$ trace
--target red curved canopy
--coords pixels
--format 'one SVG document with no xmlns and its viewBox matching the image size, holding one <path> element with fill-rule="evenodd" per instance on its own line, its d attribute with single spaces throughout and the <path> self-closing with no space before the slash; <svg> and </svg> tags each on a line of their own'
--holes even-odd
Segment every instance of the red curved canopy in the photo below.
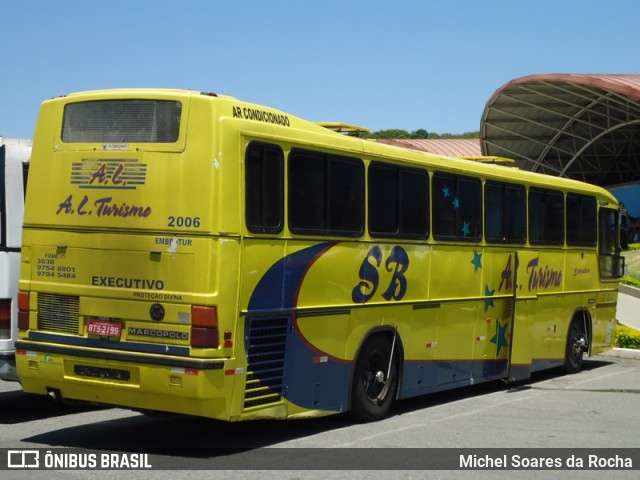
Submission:
<svg viewBox="0 0 640 480">
<path fill-rule="evenodd" d="M 537 74 L 514 79 L 498 89 L 486 104 L 481 121 L 481 148 L 483 154 L 514 158 L 519 168 L 573 178 L 605 186 L 640 181 L 640 75 L 594 74 Z"/>
</svg>

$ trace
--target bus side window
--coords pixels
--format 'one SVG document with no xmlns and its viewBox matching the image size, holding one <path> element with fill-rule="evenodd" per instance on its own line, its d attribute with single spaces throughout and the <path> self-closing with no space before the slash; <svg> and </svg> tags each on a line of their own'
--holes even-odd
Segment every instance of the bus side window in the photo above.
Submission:
<svg viewBox="0 0 640 480">
<path fill-rule="evenodd" d="M 369 210 L 369 231 L 372 237 L 409 238 L 427 238 L 429 231 L 429 181 L 427 171 L 415 168 L 399 167 L 378 162 L 372 162 L 368 170 L 369 188 L 368 200 Z"/>
<path fill-rule="evenodd" d="M 399 200 L 400 222 L 399 231 L 402 236 L 408 237 L 427 238 L 429 234 L 429 180 L 427 172 L 416 169 L 409 169 L 405 168 L 399 170 L 399 183 L 400 187 L 399 196 Z"/>
<path fill-rule="evenodd" d="M 283 154 L 281 149 L 275 145 L 253 142 L 247 147 L 245 161 L 245 216 L 247 227 L 252 233 L 280 233 L 283 228 L 284 181 L 283 176 Z"/>
<path fill-rule="evenodd" d="M 625 266 L 624 257 L 620 255 L 620 250 L 618 242 L 619 218 L 618 211 L 610 208 L 602 208 L 599 212 L 599 242 L 600 276 L 603 279 L 619 278 L 624 275 Z"/>
<path fill-rule="evenodd" d="M 523 244 L 526 239 L 526 199 L 525 190 L 523 186 L 488 181 L 485 185 L 485 235 L 488 242 L 499 243 L 512 243 Z"/>
<path fill-rule="evenodd" d="M 359 236 L 363 233 L 364 227 L 364 167 L 362 163 L 340 158 L 329 157 L 329 173 L 328 177 L 329 183 L 328 214 L 329 212 L 328 222 L 330 230 L 338 235 L 348 232 Z"/>
<path fill-rule="evenodd" d="M 435 239 L 446 240 L 480 241 L 482 234 L 482 192 L 480 180 L 469 177 L 435 173 L 432 180 L 433 204 L 433 231 Z"/>
<path fill-rule="evenodd" d="M 597 226 L 596 222 L 597 214 L 597 206 L 595 197 L 569 193 L 567 196 L 566 203 L 567 245 L 574 245 L 595 246 L 597 238 Z"/>
<path fill-rule="evenodd" d="M 293 233 L 343 236 L 354 237 L 361 236 L 364 232 L 364 164 L 360 159 L 298 149 L 294 149 L 289 156 L 288 195 L 289 228 Z"/>
<path fill-rule="evenodd" d="M 564 201 L 562 192 L 537 188 L 531 188 L 529 191 L 529 210 L 528 214 L 529 224 L 529 235 L 531 244 L 554 245 L 561 245 L 564 240 Z"/>
<path fill-rule="evenodd" d="M 294 232 L 304 233 L 306 231 L 325 232 L 327 228 L 326 221 L 326 162 L 322 156 L 293 150 L 289 157 L 288 196 L 289 227 Z"/>
</svg>

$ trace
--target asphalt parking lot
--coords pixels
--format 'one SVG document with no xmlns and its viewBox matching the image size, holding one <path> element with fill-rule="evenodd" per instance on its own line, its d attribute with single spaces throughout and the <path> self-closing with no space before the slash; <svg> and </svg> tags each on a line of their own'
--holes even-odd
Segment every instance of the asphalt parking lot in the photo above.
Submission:
<svg viewBox="0 0 640 480">
<path fill-rule="evenodd" d="M 357 424 L 344 415 L 297 421 L 260 421 L 241 423 L 226 423 L 186 416 L 151 416 L 116 408 L 82 407 L 51 403 L 47 398 L 23 394 L 17 384 L 0 382 L 0 449 L 47 449 L 54 452 L 148 453 L 155 479 L 199 478 L 206 469 L 212 478 L 344 478 L 344 470 L 354 470 L 348 476 L 355 478 L 421 478 L 434 465 L 438 470 L 431 471 L 437 478 L 472 478 L 461 474 L 475 473 L 474 478 L 508 473 L 494 470 L 482 471 L 439 470 L 438 456 L 495 449 L 506 454 L 522 448 L 534 455 L 601 452 L 617 455 L 637 455 L 640 442 L 640 361 L 614 356 L 600 356 L 585 360 L 585 370 L 575 375 L 562 375 L 558 370 L 537 374 L 529 381 L 511 387 L 498 382 L 397 402 L 389 417 L 380 422 Z M 603 472 L 609 478 L 637 478 L 637 464 L 634 468 L 562 470 L 563 478 L 602 478 Z M 58 478 L 118 478 L 122 471 L 100 470 L 70 470 L 56 473 Z M 510 478 L 548 478 L 550 470 L 510 469 Z M 53 472 L 33 471 L 29 472 L 11 471 L 11 478 L 36 478 Z M 150 472 L 128 471 L 127 478 L 144 478 Z"/>
</svg>

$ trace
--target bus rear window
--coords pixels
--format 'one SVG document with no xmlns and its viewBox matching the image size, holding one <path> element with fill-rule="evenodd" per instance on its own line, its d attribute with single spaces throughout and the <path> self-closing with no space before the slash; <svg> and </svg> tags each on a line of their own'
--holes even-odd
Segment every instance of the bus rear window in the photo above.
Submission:
<svg viewBox="0 0 640 480">
<path fill-rule="evenodd" d="M 182 104 L 176 101 L 158 100 L 126 99 L 128 100 L 108 100 L 80 102 L 67 104 L 64 109 L 64 115 L 62 131 L 62 141 L 66 143 L 175 143 L 179 135 Z"/>
</svg>

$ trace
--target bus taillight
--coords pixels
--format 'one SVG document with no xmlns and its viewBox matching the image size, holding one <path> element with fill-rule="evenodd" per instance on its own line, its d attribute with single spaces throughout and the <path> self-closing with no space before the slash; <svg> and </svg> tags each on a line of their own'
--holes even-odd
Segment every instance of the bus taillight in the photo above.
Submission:
<svg viewBox="0 0 640 480">
<path fill-rule="evenodd" d="M 18 294 L 18 330 L 29 330 L 29 292 L 19 291 Z"/>
<path fill-rule="evenodd" d="M 192 318 L 191 341 L 191 346 L 201 348 L 218 348 L 219 344 L 219 337 L 217 311 L 216 307 L 196 306 L 192 306 Z"/>
<path fill-rule="evenodd" d="M 11 299 L 0 299 L 0 339 L 4 339 L 11 338 Z"/>
</svg>

